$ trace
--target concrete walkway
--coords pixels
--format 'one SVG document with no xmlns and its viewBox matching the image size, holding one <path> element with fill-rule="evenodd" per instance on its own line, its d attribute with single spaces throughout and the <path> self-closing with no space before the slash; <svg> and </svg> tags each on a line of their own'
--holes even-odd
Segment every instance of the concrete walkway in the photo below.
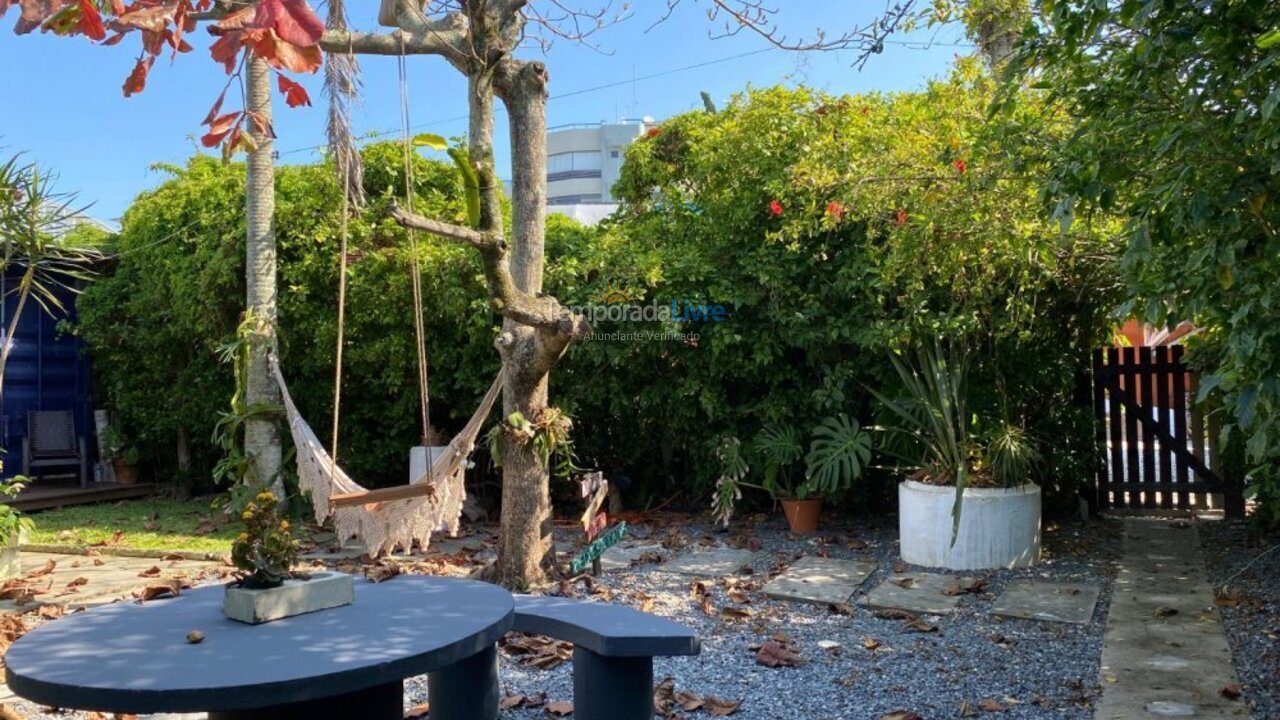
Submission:
<svg viewBox="0 0 1280 720">
<path fill-rule="evenodd" d="M 1224 698 L 1219 691 L 1237 682 L 1232 658 L 1208 581 L 1196 531 L 1192 523 L 1149 519 L 1125 520 L 1124 548 L 1104 639 L 1101 667 L 1102 696 L 1096 709 L 1095 720 L 1172 717 L 1223 718 L 1248 718 L 1249 711 L 1244 701 Z"/>
</svg>

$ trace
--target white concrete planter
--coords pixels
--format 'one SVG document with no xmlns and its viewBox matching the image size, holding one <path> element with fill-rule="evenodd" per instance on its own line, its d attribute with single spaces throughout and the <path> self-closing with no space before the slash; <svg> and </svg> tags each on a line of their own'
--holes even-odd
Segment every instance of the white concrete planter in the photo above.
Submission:
<svg viewBox="0 0 1280 720">
<path fill-rule="evenodd" d="M 352 575 L 336 572 L 318 572 L 310 575 L 308 579 L 287 579 L 282 586 L 262 589 L 233 586 L 226 587 L 223 604 L 223 612 L 228 618 L 249 624 L 257 624 L 350 604 L 354 601 L 354 581 Z"/>
<path fill-rule="evenodd" d="M 11 579 L 21 574 L 21 564 L 19 550 L 19 544 L 25 539 L 16 535 L 0 546 L 0 581 Z"/>
<path fill-rule="evenodd" d="M 1038 561 L 1040 549 L 1041 509 L 1041 490 L 1035 483 L 1012 489 L 970 488 L 965 490 L 956 542 L 952 544 L 952 510 L 955 499 L 955 487 L 935 486 L 908 480 L 899 484 L 899 516 L 901 557 L 906 562 L 917 565 L 960 570 L 1021 567 L 1033 565 Z"/>
</svg>

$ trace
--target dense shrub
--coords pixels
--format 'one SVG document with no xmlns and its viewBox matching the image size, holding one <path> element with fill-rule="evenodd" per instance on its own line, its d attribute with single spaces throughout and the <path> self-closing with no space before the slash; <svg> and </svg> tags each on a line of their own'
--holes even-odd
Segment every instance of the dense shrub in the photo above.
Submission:
<svg viewBox="0 0 1280 720">
<path fill-rule="evenodd" d="M 184 167 L 160 167 L 173 178 L 139 197 L 126 213 L 114 250 L 120 255 L 114 274 L 101 278 L 80 298 L 81 328 L 93 354 L 98 400 L 110 407 L 158 477 L 208 478 L 217 454 L 209 438 L 218 412 L 225 408 L 232 390 L 230 368 L 218 363 L 216 349 L 232 337 L 244 302 L 244 167 L 197 156 Z M 364 150 L 369 208 L 351 224 L 351 259 L 346 337 L 341 463 L 356 477 L 372 484 L 402 482 L 407 474 L 407 447 L 417 443 L 419 429 L 409 267 L 410 247 L 404 232 L 383 216 L 388 196 L 401 193 L 401 151 L 395 145 L 372 145 Z M 328 439 L 336 336 L 337 238 L 340 195 L 328 166 L 286 166 L 278 169 L 276 229 L 279 257 L 279 305 L 283 366 L 297 402 L 322 438 Z M 474 252 L 424 236 L 420 238 L 431 376 L 433 424 L 448 430 L 467 418 L 497 369 L 497 359 L 491 348 L 494 319 L 487 309 Z M 454 166 L 419 158 L 415 165 L 417 205 L 428 212 L 451 217 L 463 212 Z M 185 471 L 178 472 L 182 453 L 191 458 Z"/>
<path fill-rule="evenodd" d="M 805 435 L 821 418 L 844 411 L 870 425 L 878 411 L 865 386 L 895 391 L 888 351 L 936 334 L 968 345 L 980 394 L 974 404 L 1029 429 L 1047 459 L 1034 478 L 1063 499 L 1091 475 L 1089 409 L 1075 397 L 1090 348 L 1109 339 L 1117 254 L 1101 224 L 1079 218 L 1066 234 L 1039 215 L 1041 154 L 1063 125 L 1031 98 L 1006 117 L 986 119 L 992 84 L 976 68 L 963 64 L 954 77 L 918 93 L 833 97 L 801 89 L 755 89 L 717 113 L 682 114 L 630 148 L 618 187 L 623 210 L 603 228 L 589 229 L 553 215 L 548 221 L 547 289 L 571 305 L 724 305 L 724 321 L 596 322 L 597 332 L 672 333 L 674 337 L 620 340 L 597 337 L 574 347 L 552 377 L 553 399 L 576 418 L 576 445 L 584 462 L 633 478 L 633 502 L 680 493 L 702 506 L 720 470 L 714 449 L 725 435 L 749 439 L 768 423 L 792 423 Z M 174 468 L 175 440 L 184 429 L 194 458 L 190 476 L 208 476 L 212 420 L 231 392 L 228 369 L 217 364 L 213 350 L 233 333 L 243 294 L 242 168 L 199 158 L 129 209 L 119 241 L 120 267 L 84 297 L 84 326 L 107 397 L 162 474 Z M 406 449 L 418 436 L 406 238 L 380 214 L 400 175 L 398 149 L 375 145 L 364 151 L 371 207 L 354 223 L 341 463 L 366 483 L 403 482 Z M 327 437 L 335 335 L 337 193 L 328 167 L 282 167 L 277 183 L 281 329 L 286 373 L 304 411 L 322 437 Z M 434 422 L 456 430 L 495 372 L 494 316 L 487 310 L 477 262 L 470 249 L 423 238 Z M 450 166 L 418 159 L 419 208 L 448 216 L 460 213 L 459 190 Z M 888 489 L 891 473 L 860 487 L 856 500 Z"/>
<path fill-rule="evenodd" d="M 622 180 L 615 189 L 624 206 L 585 266 L 559 267 L 553 291 L 576 303 L 607 302 L 723 304 L 731 316 L 724 322 L 604 323 L 600 330 L 693 331 L 698 339 L 637 342 L 598 340 L 581 345 L 553 383 L 580 420 L 582 449 L 607 465 L 625 467 L 657 493 L 683 487 L 705 498 L 719 471 L 714 450 L 723 435 L 749 439 L 768 423 L 793 423 L 805 432 L 825 416 L 844 411 L 869 422 L 878 412 L 864 386 L 894 388 L 887 352 L 916 338 L 942 336 L 967 346 L 980 393 L 974 404 L 1024 427 L 1039 441 L 1047 461 L 1034 478 L 1064 499 L 1092 474 L 1088 402 L 1078 402 L 1089 349 L 1108 340 L 1117 289 L 1114 248 L 1102 223 L 1078 222 L 1065 233 L 1042 217 L 1038 191 L 1043 150 L 1064 124 L 1029 97 L 1007 117 L 987 120 L 993 85 L 974 65 L 963 63 L 952 78 L 917 93 L 834 97 L 802 89 L 758 89 L 736 98 L 719 113 L 696 112 L 673 118 L 629 150 Z"/>
</svg>

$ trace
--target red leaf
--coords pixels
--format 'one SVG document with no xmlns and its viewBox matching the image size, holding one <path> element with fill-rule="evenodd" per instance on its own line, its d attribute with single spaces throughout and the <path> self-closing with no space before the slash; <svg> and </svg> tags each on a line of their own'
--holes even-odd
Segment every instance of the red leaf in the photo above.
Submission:
<svg viewBox="0 0 1280 720">
<path fill-rule="evenodd" d="M 211 148 L 220 144 L 236 127 L 241 116 L 241 112 L 232 112 L 224 115 L 214 120 L 210 125 L 208 133 L 201 138 L 202 145 L 207 148 Z"/>
<path fill-rule="evenodd" d="M 224 89 L 217 99 L 204 120 L 202 121 L 201 125 L 211 125 L 219 116 L 228 88 L 224 88 Z"/>
<path fill-rule="evenodd" d="M 224 35 L 232 31 L 249 29 L 256 26 L 253 21 L 254 19 L 254 8 L 248 7 L 226 16 L 214 25 L 208 28 L 209 33 L 216 36 Z"/>
<path fill-rule="evenodd" d="M 271 28 L 264 30 L 250 30 L 245 33 L 245 41 L 252 46 L 254 54 L 266 60 L 274 69 L 298 73 L 313 73 L 322 65 L 322 55 L 319 45 L 301 47 L 282 41 Z"/>
<path fill-rule="evenodd" d="M 123 29 L 137 29 L 149 32 L 158 33 L 163 33 L 174 17 L 175 7 L 170 5 L 161 5 L 132 11 L 121 14 L 112 22 L 112 29 L 119 31 Z"/>
<path fill-rule="evenodd" d="M 90 0 L 78 0 L 80 16 L 75 29 L 96 42 L 105 39 L 106 33 L 100 12 Z"/>
<path fill-rule="evenodd" d="M 154 57 L 147 57 L 138 60 L 133 70 L 127 79 L 123 87 L 124 97 L 129 97 L 144 90 L 148 74 L 154 61 Z"/>
<path fill-rule="evenodd" d="M 38 28 L 48 19 L 61 10 L 65 6 L 76 0 L 17 0 L 17 4 L 21 10 L 21 15 L 14 29 L 15 34 L 21 35 L 26 34 Z"/>
<path fill-rule="evenodd" d="M 278 85 L 279 89 L 285 96 L 287 105 L 292 108 L 311 105 L 311 101 L 304 87 L 300 84 L 291 80 L 283 75 L 278 75 Z"/>
<path fill-rule="evenodd" d="M 258 4 L 254 25 L 260 28 L 274 30 L 277 36 L 285 42 L 300 47 L 310 47 L 318 44 L 324 32 L 324 25 L 305 0 L 263 0 Z"/>
<path fill-rule="evenodd" d="M 243 46 L 243 39 L 244 31 L 236 30 L 222 35 L 211 45 L 210 50 L 212 59 L 223 64 L 227 74 L 233 73 L 239 58 L 239 54 Z"/>
</svg>

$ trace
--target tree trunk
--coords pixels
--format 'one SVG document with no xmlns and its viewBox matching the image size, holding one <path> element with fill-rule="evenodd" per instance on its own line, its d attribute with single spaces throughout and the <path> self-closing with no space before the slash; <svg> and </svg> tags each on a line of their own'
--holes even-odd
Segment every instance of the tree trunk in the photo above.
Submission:
<svg viewBox="0 0 1280 720">
<path fill-rule="evenodd" d="M 549 474 L 529 446 L 510 442 L 504 444 L 501 524 L 495 573 L 497 581 L 510 587 L 525 589 L 544 580 L 542 563 L 551 548 L 550 525 Z M 494 164 L 493 135 L 494 70 L 486 67 L 470 73 L 468 79 L 469 115 L 469 153 L 479 181 L 481 196 L 480 230 L 498 237 L 503 234 L 500 195 Z M 535 421 L 547 406 L 547 380 L 545 371 L 539 371 L 537 333 L 533 328 L 507 319 L 496 343 L 504 365 L 503 418 L 517 411 Z M 529 257 L 528 243 L 532 239 L 538 246 L 534 252 L 541 257 L 541 232 L 528 234 L 528 214 L 522 210 L 517 216 L 509 260 L 513 283 L 521 290 L 528 291 L 541 284 L 541 269 L 539 265 L 536 279 L 529 274 L 528 262 L 519 262 L 518 258 Z M 525 208 L 527 186 L 516 185 L 516 206 Z"/>
<path fill-rule="evenodd" d="M 509 117 L 513 174 L 513 227 L 509 260 L 512 278 L 518 289 L 536 297 L 542 290 L 545 231 L 546 174 L 546 69 L 541 63 L 504 63 L 498 78 Z M 551 553 L 553 542 L 549 490 L 550 474 L 529 447 L 507 442 L 504 447 L 502 507 L 497 566 L 498 582 L 515 587 L 542 581 L 545 576 L 543 569 Z M 507 373 L 504 382 L 504 418 L 517 411 L 530 420 L 536 420 L 548 406 L 549 373 L 560 353 L 547 345 L 545 331 L 506 319 L 497 344 Z"/>
<path fill-rule="evenodd" d="M 277 264 L 273 222 L 274 208 L 274 171 L 273 144 L 269 136 L 253 134 L 257 147 L 248 157 L 246 188 L 247 241 L 246 246 L 246 308 L 259 322 L 260 331 L 255 334 L 248 367 L 245 399 L 250 407 L 259 408 L 266 405 L 278 405 L 281 401 L 279 390 L 270 373 L 267 363 L 267 353 L 272 344 L 277 315 L 276 268 Z M 279 425 L 273 414 L 257 413 L 245 422 L 245 453 L 250 461 L 249 480 L 259 485 L 269 483 L 278 495 L 283 495 L 283 485 L 280 478 L 281 456 L 281 441 Z M 266 61 L 255 57 L 249 61 L 247 85 L 248 111 L 255 113 L 269 126 L 271 118 L 271 73 Z"/>
</svg>

